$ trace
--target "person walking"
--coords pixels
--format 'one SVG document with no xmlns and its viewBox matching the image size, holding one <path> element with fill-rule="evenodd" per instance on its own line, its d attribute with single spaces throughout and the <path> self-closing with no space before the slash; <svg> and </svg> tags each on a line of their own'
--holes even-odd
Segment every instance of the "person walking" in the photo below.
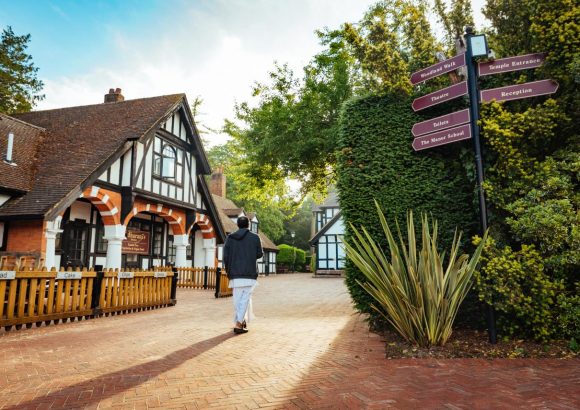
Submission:
<svg viewBox="0 0 580 410">
<path fill-rule="evenodd" d="M 248 307 L 251 302 L 251 296 L 253 291 L 257 284 L 258 271 L 257 268 L 257 260 L 262 257 L 263 253 L 260 237 L 249 230 L 249 218 L 242 216 L 237 219 L 238 230 L 227 237 L 224 247 L 223 260 L 229 281 L 229 287 L 233 289 L 234 317 L 234 333 L 239 334 L 247 332 L 246 315 L 249 322 Z"/>
</svg>

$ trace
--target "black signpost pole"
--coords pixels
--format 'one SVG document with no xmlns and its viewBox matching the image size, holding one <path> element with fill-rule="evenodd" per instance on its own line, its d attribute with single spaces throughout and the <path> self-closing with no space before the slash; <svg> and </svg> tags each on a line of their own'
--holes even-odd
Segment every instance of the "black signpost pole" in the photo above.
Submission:
<svg viewBox="0 0 580 410">
<path fill-rule="evenodd" d="M 477 73 L 476 64 L 473 58 L 473 54 L 472 45 L 470 39 L 474 34 L 472 27 L 466 27 L 465 37 L 466 47 L 466 61 L 467 73 L 468 93 L 470 102 L 471 124 L 471 128 L 475 153 L 476 170 L 480 212 L 480 221 L 482 232 L 482 236 L 486 231 L 488 226 L 487 221 L 487 210 L 483 186 L 484 177 L 483 176 L 483 163 L 479 127 L 478 122 L 480 118 L 480 107 L 479 94 L 477 84 Z M 495 320 L 495 313 L 492 305 L 488 305 L 487 310 L 488 333 L 490 343 L 495 344 L 497 341 L 497 334 Z"/>
</svg>

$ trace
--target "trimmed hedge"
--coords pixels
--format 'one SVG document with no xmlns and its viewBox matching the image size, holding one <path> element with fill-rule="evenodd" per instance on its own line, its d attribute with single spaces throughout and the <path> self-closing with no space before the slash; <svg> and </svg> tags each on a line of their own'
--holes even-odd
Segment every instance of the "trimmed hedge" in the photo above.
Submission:
<svg viewBox="0 0 580 410">
<path fill-rule="evenodd" d="M 296 257 L 295 264 L 295 268 L 296 270 L 301 272 L 305 271 L 306 256 L 306 252 L 303 250 L 296 248 L 295 247 Z"/>
<path fill-rule="evenodd" d="M 373 199 L 380 203 L 391 226 L 395 226 L 395 218 L 404 226 L 407 210 L 412 209 L 417 217 L 422 212 L 429 212 L 439 223 L 440 246 L 449 248 L 456 228 L 463 231 L 463 243 L 467 243 L 478 226 L 473 183 L 467 177 L 461 158 L 471 152 L 471 141 L 459 142 L 432 149 L 415 152 L 411 145 L 413 138 L 411 132 L 412 125 L 424 119 L 412 111 L 410 99 L 397 96 L 372 96 L 351 100 L 344 105 L 341 117 L 337 174 L 337 185 L 342 213 L 347 227 L 346 240 L 351 233 L 348 224 L 363 226 L 386 248 L 386 241 L 379 222 Z M 373 313 L 370 308 L 371 298 L 357 283 L 357 279 L 363 282 L 364 276 L 347 260 L 346 269 L 346 282 L 357 309 L 363 312 Z"/>
<path fill-rule="evenodd" d="M 277 263 L 286 265 L 291 267 L 295 263 L 296 257 L 296 248 L 286 244 L 282 244 L 278 246 L 279 250 L 277 257 Z"/>
</svg>

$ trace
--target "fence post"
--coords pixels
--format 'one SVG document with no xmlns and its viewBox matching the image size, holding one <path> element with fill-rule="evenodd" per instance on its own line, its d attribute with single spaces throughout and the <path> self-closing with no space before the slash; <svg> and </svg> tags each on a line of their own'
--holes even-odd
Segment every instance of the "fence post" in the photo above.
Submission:
<svg viewBox="0 0 580 410">
<path fill-rule="evenodd" d="M 208 289 L 208 266 L 204 266 L 204 280 L 203 289 Z"/>
<path fill-rule="evenodd" d="M 101 292 L 103 277 L 104 279 L 104 273 L 105 272 L 101 271 L 96 272 L 96 276 L 93 284 L 91 306 L 93 310 L 93 316 L 100 316 L 102 312 L 99 304 Z"/>
<path fill-rule="evenodd" d="M 176 303 L 176 294 L 178 279 L 178 271 L 176 267 L 172 267 L 173 274 L 171 286 L 171 304 L 173 307 Z"/>
<path fill-rule="evenodd" d="M 219 267 L 217 267 L 216 271 L 216 275 L 215 298 L 219 298 L 220 291 L 221 275 L 221 268 Z"/>
</svg>

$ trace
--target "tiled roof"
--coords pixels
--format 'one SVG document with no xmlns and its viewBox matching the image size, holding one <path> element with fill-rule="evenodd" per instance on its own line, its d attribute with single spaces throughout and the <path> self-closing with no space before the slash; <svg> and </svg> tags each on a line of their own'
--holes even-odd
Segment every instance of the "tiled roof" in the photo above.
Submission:
<svg viewBox="0 0 580 410">
<path fill-rule="evenodd" d="M 37 149 L 45 133 L 43 129 L 2 114 L 0 114 L 0 188 L 6 188 L 10 190 L 27 191 L 31 189 L 33 179 L 37 163 Z M 8 135 L 11 131 L 14 135 L 14 140 L 12 156 L 12 162 L 17 165 L 11 165 L 3 161 L 5 155 L 7 151 Z"/>
<path fill-rule="evenodd" d="M 231 220 L 231 218 L 226 214 L 225 210 L 237 209 L 241 210 L 241 208 L 238 208 L 234 202 L 227 198 L 212 194 L 213 201 L 218 209 L 220 219 L 225 230 L 227 234 L 229 234 L 238 230 L 237 224 Z M 269 250 L 278 250 L 278 248 L 260 229 L 258 233 L 261 239 L 263 248 Z"/>
<path fill-rule="evenodd" d="M 320 210 L 322 208 L 328 208 L 339 207 L 338 195 L 334 189 L 329 192 L 327 197 L 323 203 L 319 205 L 314 205 L 313 210 L 314 211 Z"/>
<path fill-rule="evenodd" d="M 32 112 L 15 115 L 17 119 L 45 129 L 47 133 L 46 137 L 35 139 L 38 155 L 37 168 L 30 191 L 20 198 L 10 200 L 0 208 L 0 216 L 13 215 L 43 215 L 90 176 L 129 140 L 140 138 L 156 127 L 166 115 L 173 111 L 184 98 L 184 94 L 171 95 L 109 103 Z M 15 132 L 15 140 L 21 137 Z"/>
</svg>

